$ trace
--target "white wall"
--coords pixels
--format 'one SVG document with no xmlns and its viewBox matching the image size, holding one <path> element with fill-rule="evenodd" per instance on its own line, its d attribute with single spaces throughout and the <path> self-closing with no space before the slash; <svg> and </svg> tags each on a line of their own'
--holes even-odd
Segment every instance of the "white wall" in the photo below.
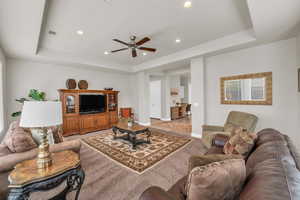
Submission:
<svg viewBox="0 0 300 200">
<path fill-rule="evenodd" d="M 6 131 L 7 124 L 6 121 L 6 109 L 5 105 L 6 87 L 6 59 L 0 47 L 0 141 L 1 141 Z"/>
<path fill-rule="evenodd" d="M 299 35 L 297 37 L 297 63 L 300 68 L 300 32 Z"/>
<path fill-rule="evenodd" d="M 180 75 L 173 75 L 171 76 L 170 77 L 170 86 L 171 90 L 174 88 L 178 89 L 179 92 L 180 90 Z M 177 102 L 181 102 L 181 100 L 180 95 L 174 95 L 176 96 L 171 96 L 170 99 L 171 103 L 170 101 L 171 106 L 174 106 Z"/>
<path fill-rule="evenodd" d="M 161 84 L 161 120 L 166 121 L 170 121 L 171 119 L 170 108 L 171 106 L 170 102 L 171 96 L 170 91 L 171 79 L 169 75 L 167 74 L 166 74 L 162 77 Z"/>
<path fill-rule="evenodd" d="M 184 98 L 181 99 L 182 103 L 188 103 L 190 102 L 189 98 L 190 96 L 189 92 L 190 76 L 181 76 L 180 79 L 180 84 L 184 89 Z"/>
<path fill-rule="evenodd" d="M 145 72 L 139 72 L 135 74 L 135 79 L 134 86 L 133 91 L 134 89 L 134 94 L 133 98 L 136 98 L 137 100 L 135 104 L 135 117 L 138 122 L 142 125 L 150 125 L 150 75 Z"/>
<path fill-rule="evenodd" d="M 192 95 L 191 96 L 191 100 L 192 108 L 191 106 L 192 116 L 192 136 L 197 137 L 201 137 L 202 133 L 202 127 L 206 122 L 206 104 L 205 93 L 206 95 L 205 89 L 206 81 L 205 83 L 206 77 L 205 79 L 206 72 L 205 74 L 206 69 L 205 64 L 205 60 L 202 56 L 198 58 L 194 59 L 191 60 L 191 87 L 192 85 L 191 91 Z"/>
<path fill-rule="evenodd" d="M 46 92 L 48 99 L 58 99 L 58 94 L 57 89 L 67 88 L 65 83 L 68 78 L 73 78 L 78 81 L 81 80 L 87 80 L 89 84 L 89 89 L 102 89 L 105 87 L 112 87 L 116 90 L 120 90 L 119 99 L 119 107 L 132 106 L 132 90 L 129 83 L 130 83 L 131 75 L 114 72 L 103 71 L 84 68 L 79 68 L 50 64 L 46 64 L 22 60 L 8 59 L 7 62 L 7 101 L 9 121 L 13 120 L 10 116 L 12 112 L 20 110 L 21 105 L 15 101 L 16 98 L 25 97 L 27 96 L 30 89 L 39 89 Z"/>
<path fill-rule="evenodd" d="M 223 125 L 229 111 L 235 110 L 253 113 L 259 117 L 257 131 L 266 128 L 273 128 L 277 129 L 283 133 L 291 136 L 299 146 L 300 144 L 300 119 L 299 115 L 300 105 L 300 94 L 297 90 L 297 67 L 296 44 L 296 38 L 291 39 L 241 50 L 216 56 L 206 58 L 206 104 L 207 112 L 206 119 L 208 124 Z M 264 72 L 273 72 L 273 106 L 239 105 L 224 105 L 220 104 L 220 77 L 251 73 Z"/>
<path fill-rule="evenodd" d="M 161 93 L 161 80 L 151 80 L 149 86 L 150 84 L 150 114 L 151 118 L 156 118 L 160 119 L 161 117 L 161 100 L 162 102 Z"/>
</svg>

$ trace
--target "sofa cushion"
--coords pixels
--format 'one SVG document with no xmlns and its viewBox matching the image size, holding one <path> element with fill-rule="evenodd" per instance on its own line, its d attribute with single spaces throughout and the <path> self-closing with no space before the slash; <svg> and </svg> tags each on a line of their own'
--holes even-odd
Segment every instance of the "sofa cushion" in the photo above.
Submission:
<svg viewBox="0 0 300 200">
<path fill-rule="evenodd" d="M 3 156 L 7 155 L 11 153 L 7 146 L 4 144 L 0 144 L 0 157 Z"/>
<path fill-rule="evenodd" d="M 265 129 L 257 133 L 258 137 L 255 145 L 256 147 L 256 148 L 265 143 L 275 141 L 281 141 L 285 143 L 286 143 L 284 135 L 283 135 L 279 132 L 277 130 L 271 129 Z"/>
<path fill-rule="evenodd" d="M 19 126 L 19 121 L 15 121 L 11 123 L 9 129 L 6 134 L 3 140 L 2 144 L 6 145 L 9 149 L 10 151 L 14 153 L 23 152 L 30 150 L 37 147 L 37 145 L 32 137 L 30 132 L 24 129 Z"/>
<path fill-rule="evenodd" d="M 275 159 L 267 159 L 257 164 L 247 178 L 246 183 L 240 195 L 239 199 L 242 200 L 293 200 L 300 199 L 300 186 L 299 188 L 300 180 L 300 174 L 298 170 L 294 167 L 283 161 Z"/>
<path fill-rule="evenodd" d="M 294 159 L 297 169 L 300 170 L 300 155 L 297 149 L 289 137 L 285 135 L 285 138 L 287 142 L 287 145 L 289 149 L 291 154 Z"/>
<path fill-rule="evenodd" d="M 249 133 L 246 131 L 240 131 L 242 132 L 237 132 L 234 136 L 233 135 L 225 145 L 223 149 L 225 154 L 239 154 L 244 156 L 247 157 L 247 156 L 251 151 L 254 146 L 255 142 L 255 140 L 257 137 L 258 136 L 254 133 Z"/>
<path fill-rule="evenodd" d="M 248 157 L 246 165 L 247 170 L 247 174 L 249 174 L 256 166 L 257 165 L 262 162 L 269 159 L 283 160 L 291 165 L 295 166 L 295 162 L 293 157 L 292 156 L 288 147 L 281 141 L 275 141 L 271 142 L 268 142 L 261 145 L 253 151 L 249 157 Z"/>
<path fill-rule="evenodd" d="M 187 199 L 192 200 L 206 199 L 215 200 L 230 200 L 234 199 L 238 195 L 246 177 L 246 172 L 245 163 L 243 159 L 232 159 L 218 162 L 211 163 L 211 164 L 194 168 L 189 175 L 187 182 Z"/>
<path fill-rule="evenodd" d="M 240 126 L 246 129 L 251 132 L 255 131 L 255 129 L 257 122 L 258 118 L 254 115 L 249 113 L 235 111 L 231 111 L 229 114 L 225 124 L 229 124 L 228 123 L 238 126 Z"/>
</svg>

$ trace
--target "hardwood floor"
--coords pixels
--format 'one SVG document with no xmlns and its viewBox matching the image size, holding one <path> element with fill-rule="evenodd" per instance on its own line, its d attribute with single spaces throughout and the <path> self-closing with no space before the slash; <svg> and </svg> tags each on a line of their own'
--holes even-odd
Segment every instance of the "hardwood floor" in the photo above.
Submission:
<svg viewBox="0 0 300 200">
<path fill-rule="evenodd" d="M 151 125 L 150 127 L 163 130 L 165 131 L 177 133 L 181 135 L 190 136 L 192 131 L 191 117 L 189 116 L 181 119 L 169 121 L 162 121 L 158 119 L 151 119 Z"/>
</svg>

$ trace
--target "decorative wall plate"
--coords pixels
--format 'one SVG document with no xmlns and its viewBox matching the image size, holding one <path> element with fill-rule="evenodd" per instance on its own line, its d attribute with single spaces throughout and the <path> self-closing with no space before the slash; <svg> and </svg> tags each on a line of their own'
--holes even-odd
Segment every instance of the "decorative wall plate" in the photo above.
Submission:
<svg viewBox="0 0 300 200">
<path fill-rule="evenodd" d="M 88 82 L 85 80 L 80 80 L 78 83 L 78 88 L 81 89 L 88 89 Z"/>
<path fill-rule="evenodd" d="M 69 79 L 66 81 L 66 85 L 67 89 L 76 89 L 77 84 L 75 79 Z"/>
</svg>

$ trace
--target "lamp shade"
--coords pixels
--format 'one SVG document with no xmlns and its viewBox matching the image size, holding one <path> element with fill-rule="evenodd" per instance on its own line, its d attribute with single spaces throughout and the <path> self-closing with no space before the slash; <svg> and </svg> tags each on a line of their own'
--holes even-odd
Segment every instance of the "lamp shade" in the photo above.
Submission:
<svg viewBox="0 0 300 200">
<path fill-rule="evenodd" d="M 23 106 L 20 123 L 20 127 L 33 128 L 38 128 L 54 126 L 62 124 L 62 107 L 61 102 L 53 101 L 25 101 Z"/>
</svg>

